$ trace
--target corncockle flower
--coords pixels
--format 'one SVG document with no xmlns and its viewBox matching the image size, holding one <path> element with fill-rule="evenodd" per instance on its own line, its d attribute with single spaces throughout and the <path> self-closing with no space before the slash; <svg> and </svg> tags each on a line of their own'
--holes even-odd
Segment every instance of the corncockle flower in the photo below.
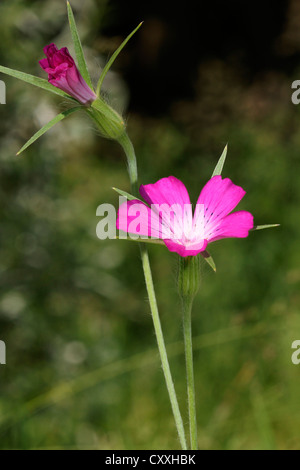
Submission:
<svg viewBox="0 0 300 470">
<path fill-rule="evenodd" d="M 97 96 L 87 84 L 81 75 L 74 61 L 67 48 L 63 47 L 62 49 L 58 50 L 55 44 L 52 43 L 43 49 L 47 58 L 45 58 L 39 61 L 40 66 L 48 73 L 48 81 L 54 86 L 62 90 L 80 102 L 81 104 L 86 105 L 91 103 L 98 98 Z"/>
<path fill-rule="evenodd" d="M 194 213 L 193 212 L 188 192 L 184 184 L 175 177 L 163 178 L 153 184 L 141 185 L 140 193 L 150 207 L 141 201 L 137 200 L 126 201 L 119 207 L 117 222 L 117 228 L 130 234 L 135 234 L 145 237 L 155 237 L 163 240 L 169 251 L 176 252 L 182 257 L 195 256 L 199 253 L 204 251 L 209 243 L 225 238 L 235 237 L 240 238 L 247 237 L 250 230 L 254 227 L 252 214 L 246 211 L 239 211 L 231 213 L 246 193 L 242 188 L 234 184 L 230 179 L 219 176 L 213 176 L 203 188 L 198 199 Z"/>
</svg>

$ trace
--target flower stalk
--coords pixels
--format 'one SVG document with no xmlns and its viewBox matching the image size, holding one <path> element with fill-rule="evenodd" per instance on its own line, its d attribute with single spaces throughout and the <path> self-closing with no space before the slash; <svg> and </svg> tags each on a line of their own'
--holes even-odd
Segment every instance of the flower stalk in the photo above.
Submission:
<svg viewBox="0 0 300 470">
<path fill-rule="evenodd" d="M 200 280 L 200 263 L 199 256 L 192 256 L 188 257 L 179 257 L 178 288 L 182 303 L 183 323 L 186 365 L 187 383 L 188 408 L 189 414 L 190 441 L 191 450 L 198 450 L 197 433 L 197 425 L 196 410 L 195 391 L 194 378 L 193 357 L 192 334 L 191 314 L 194 298 L 199 288 Z"/>
<path fill-rule="evenodd" d="M 132 143 L 126 132 L 125 132 L 119 137 L 118 142 L 122 147 L 126 156 L 127 160 L 129 178 L 130 178 L 131 189 L 134 195 L 138 194 L 138 176 L 137 163 L 134 148 Z"/>
</svg>

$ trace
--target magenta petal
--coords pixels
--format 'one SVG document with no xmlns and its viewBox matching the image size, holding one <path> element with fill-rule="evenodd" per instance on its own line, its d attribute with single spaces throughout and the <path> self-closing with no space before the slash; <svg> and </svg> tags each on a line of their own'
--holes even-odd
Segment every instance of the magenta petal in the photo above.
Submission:
<svg viewBox="0 0 300 470">
<path fill-rule="evenodd" d="M 165 233 L 165 229 L 158 217 L 147 205 L 137 200 L 131 200 L 124 203 L 119 207 L 116 225 L 118 229 L 128 233 L 155 238 L 161 238 L 170 234 Z"/>
<path fill-rule="evenodd" d="M 228 178 L 222 179 L 222 176 L 215 176 L 209 180 L 202 190 L 198 199 L 194 219 L 194 224 L 197 219 L 197 225 L 203 227 L 203 237 L 210 241 L 214 236 L 214 231 L 218 226 L 224 217 L 226 217 L 238 204 L 245 194 L 245 191 L 240 187 L 236 185 Z"/>
<path fill-rule="evenodd" d="M 190 200 L 188 192 L 184 184 L 180 180 L 173 176 L 159 179 L 155 184 L 141 185 L 140 188 L 140 193 L 145 200 L 149 205 L 154 204 L 162 204 L 166 203 L 171 205 L 174 204 L 190 204 Z"/>
<path fill-rule="evenodd" d="M 39 61 L 40 66 L 48 73 L 48 81 L 54 86 L 61 89 L 84 105 L 93 102 L 97 97 L 91 88 L 87 84 L 81 75 L 71 55 L 66 47 L 59 50 L 53 43 L 44 48 L 44 52 L 47 58 Z"/>
<path fill-rule="evenodd" d="M 246 193 L 241 187 L 236 185 L 228 178 L 224 178 L 223 180 L 221 176 L 215 176 L 209 180 L 203 188 L 198 199 L 197 204 L 203 204 L 208 211 L 213 212 L 216 218 L 220 213 L 223 217 L 231 212 L 237 205 L 241 200 Z"/>
<path fill-rule="evenodd" d="M 233 237 L 240 238 L 244 238 L 248 236 L 250 231 L 254 226 L 253 219 L 253 215 L 246 211 L 238 211 L 233 213 L 226 216 L 221 222 L 215 231 L 212 237 L 209 241 L 210 242 L 225 238 L 229 238 Z"/>
<path fill-rule="evenodd" d="M 44 58 L 40 60 L 39 63 L 41 67 L 45 70 L 50 66 L 49 62 L 47 58 Z"/>
<path fill-rule="evenodd" d="M 43 49 L 43 51 L 46 56 L 51 56 L 58 52 L 58 50 L 55 44 L 54 43 L 50 43 L 52 44 L 46 45 Z"/>
<path fill-rule="evenodd" d="M 163 239 L 164 242 L 169 251 L 174 252 L 178 254 L 183 257 L 191 256 L 195 256 L 206 249 L 208 243 L 207 240 L 201 240 L 200 242 L 189 245 L 188 244 L 184 245 L 179 242 L 179 241 L 168 239 Z"/>
<path fill-rule="evenodd" d="M 159 216 L 164 224 L 169 227 L 175 238 L 181 239 L 184 234 L 183 232 L 189 233 L 192 228 L 193 217 L 192 212 L 192 208 L 188 192 L 184 184 L 180 180 L 173 176 L 159 179 L 155 184 L 141 185 L 140 188 L 140 193 L 142 196 L 151 207 Z"/>
<path fill-rule="evenodd" d="M 96 96 L 88 86 L 84 80 L 76 67 L 72 67 L 67 69 L 66 76 L 66 81 L 69 87 L 72 91 L 71 93 L 79 102 L 85 103 L 89 101 L 93 101 L 93 99 L 96 99 Z"/>
<path fill-rule="evenodd" d="M 66 62 L 68 63 L 70 67 L 76 66 L 73 58 L 69 52 L 68 48 L 66 47 L 64 47 L 60 49 L 56 55 L 58 61 L 66 63 Z"/>
</svg>

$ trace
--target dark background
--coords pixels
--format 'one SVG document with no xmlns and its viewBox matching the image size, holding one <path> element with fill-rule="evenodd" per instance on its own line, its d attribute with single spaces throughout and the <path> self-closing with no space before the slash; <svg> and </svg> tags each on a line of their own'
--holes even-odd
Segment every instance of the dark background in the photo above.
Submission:
<svg viewBox="0 0 300 470">
<path fill-rule="evenodd" d="M 150 3 L 119 0 L 111 2 L 107 25 L 101 32 L 110 36 L 125 35 L 134 27 L 133 18 L 138 22 L 141 18 L 145 23 L 137 40 L 126 49 L 129 57 L 123 68 L 123 75 L 131 91 L 131 105 L 133 109 L 143 113 L 158 115 L 166 112 L 174 100 L 183 99 L 194 99 L 197 71 L 199 65 L 211 60 L 224 61 L 235 69 L 245 84 L 250 85 L 257 79 L 257 75 L 270 70 L 293 72 L 299 63 L 299 52 L 295 51 L 287 56 L 278 44 L 285 29 L 290 5 L 288 1 L 255 1 L 251 2 L 229 1 L 196 2 L 188 1 L 183 3 L 154 1 Z"/>
</svg>

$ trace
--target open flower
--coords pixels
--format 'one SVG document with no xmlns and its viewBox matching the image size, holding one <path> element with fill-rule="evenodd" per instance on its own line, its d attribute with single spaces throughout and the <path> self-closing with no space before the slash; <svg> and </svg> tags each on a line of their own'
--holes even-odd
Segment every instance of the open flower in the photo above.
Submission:
<svg viewBox="0 0 300 470">
<path fill-rule="evenodd" d="M 48 81 L 54 86 L 61 89 L 84 105 L 91 103 L 98 97 L 87 84 L 81 75 L 71 55 L 66 47 L 59 50 L 53 43 L 43 49 L 47 58 L 45 58 L 39 61 L 40 66 L 48 73 Z"/>
<path fill-rule="evenodd" d="M 208 243 L 225 238 L 235 237 L 240 238 L 247 237 L 253 226 L 253 215 L 246 211 L 239 211 L 231 213 L 246 193 L 242 188 L 236 185 L 228 178 L 223 179 L 219 176 L 213 176 L 203 188 L 198 199 L 194 213 L 186 187 L 177 177 L 170 176 L 162 179 L 153 184 L 141 185 L 140 193 L 150 207 L 141 201 L 137 200 L 126 201 L 119 207 L 117 222 L 117 228 L 130 234 L 161 239 L 170 251 L 175 252 L 184 257 L 189 256 L 194 256 L 206 249 Z"/>
</svg>

